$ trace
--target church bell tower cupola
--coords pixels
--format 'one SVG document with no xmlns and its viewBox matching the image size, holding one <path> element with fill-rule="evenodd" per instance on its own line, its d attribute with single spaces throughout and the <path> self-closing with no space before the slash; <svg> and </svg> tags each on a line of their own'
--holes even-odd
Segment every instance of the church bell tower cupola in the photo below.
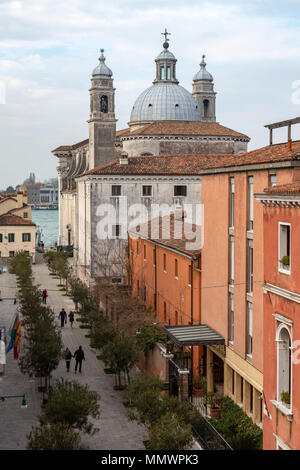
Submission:
<svg viewBox="0 0 300 470">
<path fill-rule="evenodd" d="M 160 33 L 165 36 L 165 40 L 163 44 L 163 50 L 158 56 L 155 60 L 156 64 L 156 77 L 152 84 L 161 83 L 174 83 L 178 84 L 179 82 L 176 77 L 176 64 L 177 60 L 173 54 L 168 50 L 169 46 L 169 40 L 167 36 L 171 34 L 165 29 L 165 33 Z"/>
<path fill-rule="evenodd" d="M 216 93 L 214 90 L 213 77 L 206 69 L 205 55 L 203 55 L 200 65 L 200 69 L 193 79 L 192 94 L 198 103 L 199 108 L 201 113 L 201 121 L 208 122 L 215 122 L 216 120 L 215 106 L 216 98 Z"/>
<path fill-rule="evenodd" d="M 115 142 L 116 130 L 115 107 L 115 89 L 113 86 L 112 72 L 105 63 L 105 58 L 103 54 L 104 50 L 101 48 L 101 54 L 99 58 L 99 63 L 92 73 L 90 95 L 90 107 L 89 132 L 89 170 L 98 166 L 111 161 L 115 158 Z"/>
</svg>

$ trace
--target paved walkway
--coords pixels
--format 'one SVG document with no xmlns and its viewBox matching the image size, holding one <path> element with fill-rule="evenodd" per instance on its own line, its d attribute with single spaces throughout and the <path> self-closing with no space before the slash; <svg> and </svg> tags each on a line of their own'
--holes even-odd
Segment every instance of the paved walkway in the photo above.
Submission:
<svg viewBox="0 0 300 470">
<path fill-rule="evenodd" d="M 57 369 L 53 374 L 53 380 L 63 376 L 71 380 L 75 379 L 82 384 L 88 384 L 92 390 L 97 391 L 101 397 L 100 402 L 101 412 L 100 419 L 94 421 L 95 425 L 100 428 L 100 432 L 92 436 L 82 435 L 82 441 L 94 450 L 130 450 L 145 449 L 142 442 L 145 438 L 145 430 L 135 422 L 129 421 L 126 416 L 126 409 L 123 405 L 124 392 L 113 390 L 114 376 L 105 374 L 102 362 L 96 359 L 96 352 L 90 349 L 89 340 L 85 336 L 88 330 L 80 329 L 79 324 L 75 321 L 72 329 L 69 323 L 62 329 L 63 344 L 69 348 L 73 354 L 80 344 L 85 352 L 86 361 L 83 361 L 82 374 L 74 373 L 75 362 L 72 358 L 70 373 L 66 372 L 65 362 L 62 360 Z M 0 424 L 0 449 L 24 449 L 26 445 L 26 436 L 30 430 L 32 425 L 37 423 L 36 415 L 39 414 L 42 394 L 37 391 L 38 379 L 30 381 L 27 377 L 21 374 L 11 351 L 8 355 L 8 361 L 5 375 L 0 383 L 0 393 L 16 394 L 25 392 L 28 404 L 28 409 L 21 409 L 17 399 L 6 400 L 3 404 L 0 402 L 1 419 Z M 49 294 L 48 303 L 54 310 L 58 317 L 59 311 L 64 307 L 67 313 L 74 308 L 73 302 L 61 292 L 57 286 L 60 280 L 50 277 L 46 264 L 37 264 L 33 266 L 34 275 L 41 288 L 46 288 Z M 5 303 L 0 301 L 0 326 L 8 327 L 12 320 L 15 309 L 11 300 Z M 0 276 L 0 288 L 3 296 L 6 292 L 15 292 L 12 288 L 15 284 L 14 276 L 5 273 Z M 9 285 L 10 289 L 3 288 L 2 286 Z M 60 324 L 58 318 L 56 323 Z"/>
</svg>

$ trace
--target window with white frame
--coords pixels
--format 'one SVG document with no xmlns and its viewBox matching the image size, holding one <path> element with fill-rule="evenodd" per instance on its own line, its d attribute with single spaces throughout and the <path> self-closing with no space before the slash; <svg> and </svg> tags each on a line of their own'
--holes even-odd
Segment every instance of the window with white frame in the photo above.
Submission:
<svg viewBox="0 0 300 470">
<path fill-rule="evenodd" d="M 253 306 L 251 302 L 248 302 L 247 305 L 247 354 L 248 356 L 252 356 L 252 350 L 253 330 Z"/>
<path fill-rule="evenodd" d="M 289 273 L 290 271 L 291 263 L 290 256 L 291 234 L 291 226 L 292 225 L 288 224 L 279 223 L 279 248 L 278 246 L 279 254 L 279 270 L 285 272 Z"/>
<path fill-rule="evenodd" d="M 151 197 L 152 195 L 152 186 L 150 185 L 143 185 L 142 188 L 142 196 L 145 197 Z"/>
<path fill-rule="evenodd" d="M 248 254 L 247 267 L 247 291 L 248 293 L 252 293 L 253 291 L 253 240 L 249 239 L 247 240 L 248 244 L 248 247 L 247 252 L 248 250 L 247 256 Z"/>
<path fill-rule="evenodd" d="M 283 323 L 278 326 L 276 339 L 277 341 L 277 400 L 289 408 L 291 407 L 292 378 L 292 356 L 291 339 L 290 332 L 287 326 Z"/>
<path fill-rule="evenodd" d="M 111 190 L 112 190 L 111 194 L 114 198 L 115 197 L 121 196 L 121 185 L 112 185 Z"/>
<path fill-rule="evenodd" d="M 229 263 L 229 284 L 232 285 L 234 284 L 234 238 L 235 237 L 231 236 L 229 238 L 229 258 L 230 256 Z"/>
<path fill-rule="evenodd" d="M 187 194 L 187 186 L 183 185 L 175 185 L 174 188 L 174 196 L 186 196 Z"/>
<path fill-rule="evenodd" d="M 230 216 L 229 225 L 230 227 L 234 227 L 234 177 L 230 177 Z"/>
<path fill-rule="evenodd" d="M 248 214 L 249 218 L 248 223 L 248 230 L 251 231 L 253 230 L 253 204 L 254 200 L 253 183 L 253 178 L 251 175 L 248 179 L 248 191 L 249 203 Z"/>
<path fill-rule="evenodd" d="M 234 295 L 233 293 L 229 293 L 229 342 L 232 343 L 233 343 L 234 339 Z"/>
</svg>

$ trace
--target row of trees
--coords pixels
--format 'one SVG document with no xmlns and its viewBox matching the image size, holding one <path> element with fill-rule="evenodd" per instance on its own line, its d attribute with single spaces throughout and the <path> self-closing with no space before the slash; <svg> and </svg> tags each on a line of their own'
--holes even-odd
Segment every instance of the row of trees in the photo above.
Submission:
<svg viewBox="0 0 300 470">
<path fill-rule="evenodd" d="M 96 391 L 91 391 L 87 385 L 82 385 L 75 381 L 71 381 L 60 379 L 55 384 L 51 392 L 46 406 L 39 417 L 40 425 L 32 428 L 31 432 L 28 436 L 28 440 L 27 449 L 32 450 L 87 450 L 88 446 L 82 444 L 79 432 L 92 435 L 99 431 L 89 420 L 89 417 L 96 418 L 100 417 L 100 409 L 99 402 L 100 396 Z"/>
<path fill-rule="evenodd" d="M 191 423 L 194 412 L 187 402 L 181 402 L 179 398 L 165 394 L 162 397 L 163 384 L 158 377 L 154 377 L 139 373 L 133 378 L 126 390 L 126 396 L 129 419 L 136 420 L 140 423 L 146 426 L 149 432 L 149 440 L 144 443 L 147 450 L 185 450 L 191 447 L 193 440 Z"/>
<path fill-rule="evenodd" d="M 22 315 L 22 349 L 19 363 L 22 373 L 32 376 L 44 378 L 45 384 L 45 393 L 48 394 L 49 380 L 52 371 L 56 369 L 61 358 L 62 350 L 62 346 L 61 333 L 55 322 L 55 315 L 52 309 L 42 303 L 41 291 L 39 287 L 35 285 L 32 272 L 30 258 L 24 251 L 19 251 L 12 260 L 10 266 L 10 272 L 16 275 L 19 292 L 19 302 Z"/>
<path fill-rule="evenodd" d="M 91 346 L 100 352 L 98 357 L 102 359 L 109 370 L 115 373 L 116 380 L 115 389 L 123 389 L 125 384 L 121 381 L 123 376 L 127 384 L 130 380 L 129 373 L 137 361 L 142 351 L 146 354 L 152 349 L 157 342 L 165 342 L 165 337 L 154 324 L 154 315 L 152 309 L 147 308 L 139 299 L 132 297 L 130 292 L 122 287 L 113 285 L 105 279 L 98 283 L 93 292 L 79 279 L 73 276 L 68 265 L 67 255 L 63 252 L 56 252 L 52 251 L 45 254 L 51 274 L 56 274 L 65 284 L 67 293 L 73 300 L 78 314 L 77 321 L 81 322 L 81 327 L 89 330 Z M 111 317 L 109 318 L 99 307 L 100 299 L 104 300 L 110 304 Z"/>
<path fill-rule="evenodd" d="M 10 272 L 16 275 L 19 292 L 19 302 L 22 315 L 22 349 L 19 364 L 22 373 L 32 376 L 44 378 L 45 384 L 43 388 L 47 398 L 44 402 L 44 407 L 39 418 L 40 425 L 33 428 L 28 437 L 27 448 L 33 450 L 65 450 L 86 449 L 87 447 L 82 445 L 79 431 L 91 434 L 98 431 L 89 420 L 89 415 L 96 419 L 100 413 L 99 401 L 100 397 L 96 392 L 89 390 L 88 386 L 84 386 L 75 381 L 67 381 L 63 379 L 56 381 L 53 387 L 49 387 L 49 379 L 52 373 L 57 367 L 63 355 L 63 347 L 60 330 L 56 324 L 54 312 L 47 306 L 42 303 L 41 290 L 34 282 L 30 259 L 26 253 L 21 251 L 16 254 L 10 265 Z M 56 266 L 62 266 L 59 261 Z"/>
</svg>

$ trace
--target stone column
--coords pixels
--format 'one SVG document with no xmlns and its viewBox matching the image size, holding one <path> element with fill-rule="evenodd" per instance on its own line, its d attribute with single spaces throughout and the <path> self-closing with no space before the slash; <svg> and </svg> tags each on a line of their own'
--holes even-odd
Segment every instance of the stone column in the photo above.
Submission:
<svg viewBox="0 0 300 470">
<path fill-rule="evenodd" d="M 262 404 L 261 392 L 254 388 L 253 391 L 253 421 L 256 423 L 260 422 L 260 411 Z"/>
<path fill-rule="evenodd" d="M 242 384 L 241 377 L 238 373 L 235 373 L 235 379 L 234 377 L 235 382 L 234 400 L 236 403 L 241 403 L 241 397 L 242 399 L 241 392 L 241 388 Z"/>
<path fill-rule="evenodd" d="M 250 411 L 250 405 L 251 395 L 250 397 L 251 392 L 251 388 L 250 384 L 246 381 L 244 379 L 244 394 L 243 411 L 244 409 L 245 413 L 249 413 Z"/>
<path fill-rule="evenodd" d="M 206 356 L 207 364 L 207 392 L 212 392 L 214 391 L 214 387 L 213 368 L 213 353 L 207 346 L 207 352 Z"/>
<path fill-rule="evenodd" d="M 63 218 L 62 201 L 62 197 L 61 192 L 63 188 L 63 178 L 67 177 L 68 169 L 67 162 L 65 157 L 60 157 L 58 160 L 57 172 L 58 174 L 58 199 L 59 221 L 59 226 L 58 245 L 62 245 L 63 243 Z"/>
<path fill-rule="evenodd" d="M 232 375 L 233 371 L 224 361 L 224 396 L 229 395 L 227 396 L 232 396 Z"/>
<path fill-rule="evenodd" d="M 182 401 L 188 399 L 188 378 L 189 370 L 185 369 L 180 369 L 178 370 L 179 376 L 179 396 Z"/>
</svg>

